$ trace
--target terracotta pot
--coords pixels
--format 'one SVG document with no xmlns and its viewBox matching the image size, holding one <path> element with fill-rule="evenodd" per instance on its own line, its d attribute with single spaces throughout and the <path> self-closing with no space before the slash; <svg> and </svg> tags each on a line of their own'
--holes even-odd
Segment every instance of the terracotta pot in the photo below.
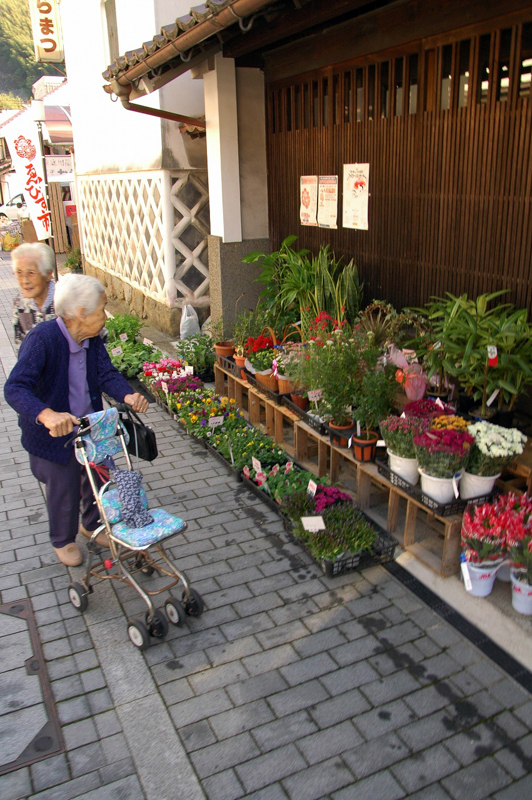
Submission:
<svg viewBox="0 0 532 800">
<path fill-rule="evenodd" d="M 363 462 L 370 462 L 375 461 L 377 444 L 379 437 L 377 433 L 373 431 L 362 431 L 361 434 L 365 434 L 370 438 L 357 438 L 354 434 L 352 443 L 353 449 L 353 454 L 356 461 Z"/>
<path fill-rule="evenodd" d="M 290 398 L 293 403 L 299 408 L 304 411 L 308 408 L 309 403 L 308 398 L 297 394 L 291 393 Z"/>
<path fill-rule="evenodd" d="M 235 355 L 234 358 L 235 363 L 240 369 L 240 376 L 242 380 L 246 380 L 246 373 L 244 367 L 246 359 L 246 357 L 244 356 L 239 356 Z"/>
<path fill-rule="evenodd" d="M 280 394 L 286 394 L 290 393 L 291 389 L 291 379 L 286 377 L 278 375 L 278 390 Z"/>
<path fill-rule="evenodd" d="M 224 341 L 221 341 L 214 344 L 214 349 L 217 356 L 222 357 L 229 358 L 233 355 L 235 347 L 233 340 L 228 340 Z M 217 358 L 218 364 L 222 364 L 221 358 Z"/>
<path fill-rule="evenodd" d="M 269 390 L 273 392 L 278 392 L 278 381 L 276 377 L 271 372 L 268 374 L 264 374 L 260 372 L 256 372 L 255 377 L 258 383 L 262 385 Z"/>
<path fill-rule="evenodd" d="M 334 445 L 347 448 L 349 444 L 349 440 L 340 434 L 343 431 L 351 433 L 353 426 L 353 421 L 351 420 L 348 424 L 340 426 L 331 421 L 328 424 L 331 442 Z"/>
</svg>

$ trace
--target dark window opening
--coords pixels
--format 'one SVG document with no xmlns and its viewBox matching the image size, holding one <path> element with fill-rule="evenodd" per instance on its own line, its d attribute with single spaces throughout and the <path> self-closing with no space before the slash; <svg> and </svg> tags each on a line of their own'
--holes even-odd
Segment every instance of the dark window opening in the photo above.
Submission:
<svg viewBox="0 0 532 800">
<path fill-rule="evenodd" d="M 459 75 L 458 98 L 458 107 L 467 107 L 468 103 L 469 91 L 470 67 L 470 62 L 471 44 L 470 40 L 465 40 L 459 43 Z"/>
<path fill-rule="evenodd" d="M 397 58 L 395 61 L 395 116 L 402 116 L 403 112 L 403 66 L 404 62 L 403 58 Z"/>
<path fill-rule="evenodd" d="M 500 34 L 500 40 L 499 63 L 497 85 L 497 100 L 501 102 L 508 102 L 510 85 L 510 59 L 512 39 L 512 29 L 503 29 Z"/>
<path fill-rule="evenodd" d="M 351 72 L 345 72 L 344 75 L 343 108 L 343 115 L 344 123 L 350 123 L 352 120 L 352 104 L 351 81 Z"/>
<path fill-rule="evenodd" d="M 451 101 L 452 64 L 452 45 L 446 45 L 442 47 L 442 62 L 441 85 L 441 110 L 445 111 L 450 109 Z"/>
<path fill-rule="evenodd" d="M 375 65 L 369 65 L 367 74 L 368 86 L 368 119 L 373 121 L 375 113 L 375 74 L 376 70 Z"/>
<path fill-rule="evenodd" d="M 418 81 L 418 54 L 414 54 L 409 57 L 409 96 L 408 100 L 409 104 L 409 114 L 417 114 L 417 103 Z"/>
<path fill-rule="evenodd" d="M 491 35 L 487 34 L 480 37 L 479 42 L 478 80 L 477 91 L 477 102 L 482 104 L 487 102 L 489 90 L 490 76 L 490 69 L 489 65 L 491 44 Z"/>
<path fill-rule="evenodd" d="M 358 122 L 362 121 L 364 113 L 364 74 L 362 69 L 357 69 L 356 72 L 356 121 Z"/>
<path fill-rule="evenodd" d="M 519 97 L 530 97 L 532 70 L 532 23 L 525 23 L 522 29 L 521 52 L 520 66 L 519 87 Z"/>
</svg>

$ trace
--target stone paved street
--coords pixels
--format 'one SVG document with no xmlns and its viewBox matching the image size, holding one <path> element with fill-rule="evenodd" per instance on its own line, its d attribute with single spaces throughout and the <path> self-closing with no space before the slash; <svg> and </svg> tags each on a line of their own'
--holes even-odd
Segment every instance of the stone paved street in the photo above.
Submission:
<svg viewBox="0 0 532 800">
<path fill-rule="evenodd" d="M 410 798 L 433 800 L 520 800 L 532 796 L 532 696 L 381 566 L 331 580 L 323 576 L 298 546 L 288 541 L 279 518 L 244 488 L 231 471 L 179 431 L 175 423 L 159 407 L 151 406 L 146 420 L 157 432 L 160 458 L 141 467 L 150 503 L 187 519 L 188 531 L 175 539 L 170 552 L 206 601 L 204 615 L 170 631 L 166 640 L 141 653 L 127 640 L 126 619 L 144 614 L 144 604 L 131 588 L 97 583 L 84 616 L 68 602 L 69 571 L 56 560 L 49 543 L 43 497 L 20 444 L 16 416 L 1 397 L 0 414 L 0 604 L 12 604 L 30 598 L 64 744 L 60 753 L 0 775 L 0 800 L 185 800 L 350 800 Z M 42 695 L 23 667 L 32 649 L 27 629 L 16 617 L 0 615 L 0 771 L 22 751 L 26 731 L 39 732 L 45 716 Z M 7 254 L 0 254 L 2 384 L 15 360 L 10 323 L 11 298 L 15 287 Z"/>
</svg>

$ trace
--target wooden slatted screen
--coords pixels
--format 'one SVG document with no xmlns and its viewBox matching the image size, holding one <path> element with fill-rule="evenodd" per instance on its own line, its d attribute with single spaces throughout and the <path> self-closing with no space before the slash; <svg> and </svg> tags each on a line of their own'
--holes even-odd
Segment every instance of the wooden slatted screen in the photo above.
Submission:
<svg viewBox="0 0 532 800">
<path fill-rule="evenodd" d="M 366 286 L 365 299 L 382 298 L 398 306 L 424 304 L 431 295 L 466 292 L 470 295 L 510 287 L 512 301 L 532 309 L 532 205 L 531 201 L 532 163 L 532 12 L 528 22 L 414 43 L 410 47 L 314 72 L 267 86 L 270 233 L 274 248 L 289 234 L 298 233 L 297 246 L 317 251 L 321 244 L 330 244 L 337 256 L 354 257 Z M 300 226 L 298 193 L 300 175 L 339 175 L 338 231 Z M 370 163 L 369 231 L 342 229 L 341 185 L 344 163 Z"/>
</svg>

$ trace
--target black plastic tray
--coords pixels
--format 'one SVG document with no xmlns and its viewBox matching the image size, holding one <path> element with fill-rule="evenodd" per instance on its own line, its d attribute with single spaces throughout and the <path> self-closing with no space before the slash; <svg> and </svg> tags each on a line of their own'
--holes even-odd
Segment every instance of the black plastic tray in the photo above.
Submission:
<svg viewBox="0 0 532 800">
<path fill-rule="evenodd" d="M 290 400 L 290 395 L 282 395 L 283 399 L 282 401 L 284 405 L 292 411 L 303 421 L 321 435 L 326 434 L 326 427 L 324 423 L 316 420 L 305 411 L 300 408 Z"/>
<path fill-rule="evenodd" d="M 217 355 L 217 362 L 220 367 L 227 372 L 237 377 L 240 377 L 240 370 L 241 368 L 237 366 L 232 357 L 224 357 Z"/>
<path fill-rule="evenodd" d="M 449 516 L 455 514 L 462 514 L 468 504 L 472 502 L 478 503 L 486 501 L 491 497 L 492 492 L 485 495 L 474 498 L 468 500 L 459 498 L 447 504 L 441 504 L 424 493 L 420 488 L 409 483 L 391 470 L 385 459 L 377 458 L 375 462 L 379 472 L 381 474 L 389 480 L 391 484 L 398 487 L 439 516 Z"/>
</svg>

